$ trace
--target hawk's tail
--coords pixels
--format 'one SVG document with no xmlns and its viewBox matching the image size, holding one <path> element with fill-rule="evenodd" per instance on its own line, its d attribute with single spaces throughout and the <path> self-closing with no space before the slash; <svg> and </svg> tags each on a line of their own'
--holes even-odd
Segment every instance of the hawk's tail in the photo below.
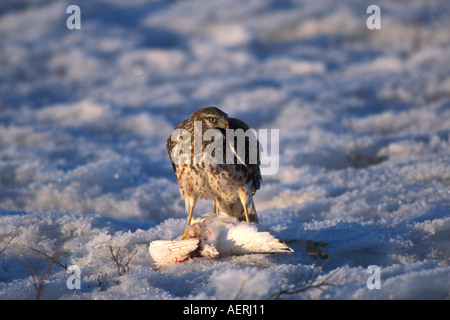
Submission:
<svg viewBox="0 0 450 320">
<path fill-rule="evenodd" d="M 220 211 L 228 215 L 235 217 L 240 221 L 246 221 L 244 209 L 242 204 L 240 200 L 238 200 L 231 204 L 225 203 L 217 198 L 213 203 L 214 209 L 215 214 L 219 214 Z M 256 209 L 252 198 L 252 208 L 250 213 L 249 211 L 249 218 L 250 222 L 258 223 L 259 222 Z"/>
</svg>

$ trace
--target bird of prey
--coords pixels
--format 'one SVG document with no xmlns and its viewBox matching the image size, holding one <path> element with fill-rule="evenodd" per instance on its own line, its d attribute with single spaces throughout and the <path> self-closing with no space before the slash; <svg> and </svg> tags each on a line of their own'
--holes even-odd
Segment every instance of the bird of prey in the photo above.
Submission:
<svg viewBox="0 0 450 320">
<path fill-rule="evenodd" d="M 187 119 L 178 124 L 166 144 L 179 187 L 181 195 L 185 200 L 185 205 L 188 215 L 186 229 L 181 239 L 191 238 L 188 231 L 193 215 L 194 208 L 198 197 L 213 200 L 215 214 L 221 212 L 234 217 L 241 221 L 259 223 L 252 195 L 260 188 L 262 180 L 260 171 L 259 144 L 255 135 L 249 134 L 245 136 L 244 149 L 240 148 L 236 139 L 227 139 L 229 130 L 249 133 L 249 126 L 244 122 L 235 118 L 229 118 L 226 113 L 215 107 L 206 107 L 197 110 Z M 214 130 L 213 138 L 206 137 L 211 135 L 211 130 Z M 177 135 L 180 131 L 188 134 L 182 135 Z M 205 154 L 213 157 L 208 159 Z M 187 146 L 190 152 L 185 152 Z M 233 154 L 226 154 L 231 150 Z"/>
</svg>

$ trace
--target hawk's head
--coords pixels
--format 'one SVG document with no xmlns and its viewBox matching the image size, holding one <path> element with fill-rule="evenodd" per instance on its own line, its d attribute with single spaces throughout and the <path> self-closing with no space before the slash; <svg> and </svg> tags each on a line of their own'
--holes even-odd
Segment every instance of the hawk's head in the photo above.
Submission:
<svg viewBox="0 0 450 320">
<path fill-rule="evenodd" d="M 191 116 L 191 119 L 195 121 L 202 121 L 202 130 L 215 129 L 222 129 L 221 131 L 229 128 L 229 122 L 228 115 L 219 109 L 215 107 L 207 107 L 196 110 Z"/>
</svg>

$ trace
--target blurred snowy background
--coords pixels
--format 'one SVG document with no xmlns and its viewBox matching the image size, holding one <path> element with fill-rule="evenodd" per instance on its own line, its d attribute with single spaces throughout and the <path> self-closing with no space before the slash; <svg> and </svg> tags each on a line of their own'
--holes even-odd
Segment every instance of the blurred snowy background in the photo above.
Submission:
<svg viewBox="0 0 450 320">
<path fill-rule="evenodd" d="M 347 299 L 450 298 L 450 4 L 447 0 L 375 1 L 381 9 L 381 30 L 369 30 L 366 26 L 368 3 L 360 1 L 265 0 L 251 1 L 117 1 L 8 0 L 0 2 L 0 299 L 34 299 L 37 275 L 45 275 L 40 299 L 268 299 L 287 289 L 281 298 L 298 299 Z M 198 108 L 209 105 L 218 106 L 231 116 L 241 118 L 254 128 L 280 129 L 280 169 L 276 175 L 263 177 L 263 184 L 255 199 L 262 227 L 287 242 L 296 251 L 291 254 L 241 256 L 213 260 L 197 259 L 162 271 L 153 271 L 147 245 L 153 240 L 179 238 L 184 228 L 186 215 L 164 143 L 174 127 Z M 326 262 L 313 260 L 295 244 L 308 239 L 327 242 L 326 252 L 331 256 Z M 49 259 L 44 255 L 55 256 L 62 265 L 78 265 L 81 271 L 81 289 L 69 290 L 65 284 L 69 274 L 57 263 L 47 269 Z M 109 247 L 133 255 L 128 272 L 119 277 Z M 67 6 L 75 4 L 81 8 L 81 30 L 67 30 Z M 368 290 L 366 283 L 368 265 L 381 267 L 381 290 Z M 327 281 L 320 289 L 292 290 L 307 284 L 312 274 L 316 282 Z M 213 210 L 210 202 L 199 202 L 195 215 Z"/>
</svg>

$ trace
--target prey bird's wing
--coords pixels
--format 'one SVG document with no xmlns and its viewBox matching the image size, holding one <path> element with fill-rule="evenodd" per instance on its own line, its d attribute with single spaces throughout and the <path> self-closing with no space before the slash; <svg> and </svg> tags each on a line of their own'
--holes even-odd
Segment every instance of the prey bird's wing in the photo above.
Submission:
<svg viewBox="0 0 450 320">
<path fill-rule="evenodd" d="M 194 251 L 198 249 L 199 245 L 199 239 L 195 238 L 190 238 L 183 240 L 176 241 L 164 240 L 160 240 L 151 242 L 149 248 L 149 252 L 154 262 L 159 264 L 164 263 L 170 263 L 181 262 L 189 258 L 190 254 Z"/>
</svg>

